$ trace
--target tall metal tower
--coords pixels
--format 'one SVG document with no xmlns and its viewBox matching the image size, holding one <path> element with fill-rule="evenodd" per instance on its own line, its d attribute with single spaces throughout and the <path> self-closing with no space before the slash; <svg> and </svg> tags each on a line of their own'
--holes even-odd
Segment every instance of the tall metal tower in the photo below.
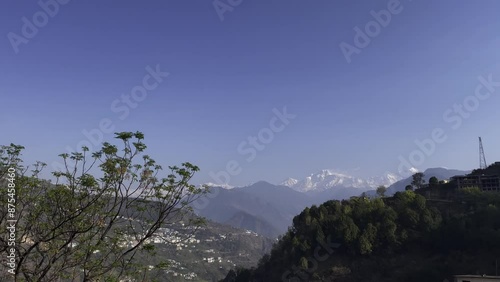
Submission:
<svg viewBox="0 0 500 282">
<path fill-rule="evenodd" d="M 487 164 L 486 162 L 485 155 L 484 151 L 481 137 L 479 137 L 479 153 L 480 169 L 484 169 L 487 168 Z"/>
</svg>

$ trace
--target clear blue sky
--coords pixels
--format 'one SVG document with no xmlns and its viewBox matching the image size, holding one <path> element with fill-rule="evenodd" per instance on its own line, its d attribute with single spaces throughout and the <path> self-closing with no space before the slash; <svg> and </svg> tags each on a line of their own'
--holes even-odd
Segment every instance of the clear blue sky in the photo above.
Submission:
<svg viewBox="0 0 500 282">
<path fill-rule="evenodd" d="M 482 136 L 488 163 L 499 159 L 500 86 L 489 98 L 480 101 L 476 110 L 458 127 L 455 113 L 449 114 L 447 122 L 443 117 L 446 111 L 474 93 L 480 74 L 500 82 L 500 2 L 494 0 L 474 1 L 400 1 L 398 14 L 393 14 L 389 23 L 348 63 L 339 46 L 343 41 L 354 46 L 355 26 L 362 28 L 374 18 L 369 11 L 387 9 L 389 1 L 284 1 L 245 0 L 220 18 L 211 1 L 90 1 L 72 0 L 62 6 L 34 36 L 17 45 L 17 55 L 7 34 L 22 36 L 23 16 L 30 21 L 43 10 L 36 1 L 5 0 L 0 5 L 0 70 L 0 144 L 15 143 L 26 146 L 25 157 L 28 162 L 39 160 L 52 164 L 68 146 L 74 148 L 85 137 L 81 131 L 97 128 L 102 118 L 110 118 L 116 131 L 141 131 L 145 133 L 150 155 L 165 166 L 189 161 L 202 167 L 194 182 L 213 181 L 208 172 L 224 170 L 229 160 L 238 161 L 241 172 L 229 180 L 231 185 L 241 185 L 260 180 L 277 183 L 288 177 L 301 178 L 319 169 L 332 168 L 356 172 L 359 176 L 375 176 L 388 171 L 396 172 L 400 155 L 406 157 L 418 148 L 413 140 L 430 138 L 434 128 L 442 128 L 447 137 L 418 168 L 439 166 L 468 170 L 478 166 L 477 136 Z M 142 83 L 148 65 L 171 74 L 125 117 L 111 109 L 112 102 Z M 273 108 L 285 108 L 296 117 L 249 162 L 249 156 L 238 153 L 239 144 L 269 125 L 274 115 Z M 111 141 L 113 134 L 104 134 L 104 140 Z"/>
</svg>

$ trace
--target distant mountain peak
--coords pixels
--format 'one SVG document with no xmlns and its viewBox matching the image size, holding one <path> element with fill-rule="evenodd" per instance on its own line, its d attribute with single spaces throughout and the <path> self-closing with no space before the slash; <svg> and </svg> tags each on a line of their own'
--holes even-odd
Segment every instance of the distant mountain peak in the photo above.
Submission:
<svg viewBox="0 0 500 282">
<path fill-rule="evenodd" d="M 342 177 L 348 177 L 348 178 L 352 177 L 341 172 L 337 171 L 333 169 L 324 169 L 317 173 L 312 173 L 311 176 L 322 177 L 324 178 L 328 176 L 333 176 L 331 175 Z"/>
<path fill-rule="evenodd" d="M 285 186 L 292 187 L 290 186 L 296 185 L 299 181 L 299 180 L 292 178 L 288 178 L 286 179 L 280 183 L 280 185 Z"/>
</svg>

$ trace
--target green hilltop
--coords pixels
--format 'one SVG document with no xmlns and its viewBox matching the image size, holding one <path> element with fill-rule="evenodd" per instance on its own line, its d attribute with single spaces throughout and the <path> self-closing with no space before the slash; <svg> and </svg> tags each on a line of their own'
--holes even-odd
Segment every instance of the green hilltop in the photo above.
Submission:
<svg viewBox="0 0 500 282">
<path fill-rule="evenodd" d="M 353 197 L 349 200 L 337 201 L 328 201 L 320 205 L 307 208 L 294 218 L 292 227 L 273 247 L 271 252 L 260 259 L 258 266 L 250 269 L 241 268 L 230 271 L 223 281 L 337 281 L 341 282 L 368 281 L 378 282 L 383 281 L 453 281 L 453 275 L 462 274 L 483 274 L 496 275 L 496 261 L 500 256 L 500 193 L 484 192 L 476 187 L 458 189 L 454 182 L 437 181 L 433 180 L 430 185 L 421 185 L 421 189 L 398 192 L 393 197 Z"/>
</svg>

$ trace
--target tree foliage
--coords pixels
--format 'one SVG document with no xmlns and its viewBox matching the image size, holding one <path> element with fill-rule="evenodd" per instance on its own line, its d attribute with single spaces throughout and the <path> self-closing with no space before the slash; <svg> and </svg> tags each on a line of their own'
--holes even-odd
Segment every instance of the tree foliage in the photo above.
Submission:
<svg viewBox="0 0 500 282">
<path fill-rule="evenodd" d="M 377 187 L 376 192 L 380 197 L 384 197 L 387 190 L 387 189 L 384 185 L 380 185 L 382 186 Z"/>
<path fill-rule="evenodd" d="M 274 246 L 270 256 L 266 258 L 267 263 L 260 263 L 258 268 L 252 271 L 252 278 L 256 281 L 278 281 L 284 278 L 276 275 L 291 272 L 285 276 L 292 281 L 295 276 L 307 281 L 320 276 L 312 269 L 317 261 L 319 250 L 326 252 L 331 251 L 334 255 L 343 253 L 352 256 L 364 256 L 390 254 L 400 249 L 402 245 L 414 241 L 423 230 L 435 230 L 441 222 L 441 216 L 428 208 L 424 197 L 411 191 L 396 193 L 394 197 L 369 199 L 365 197 L 354 197 L 349 200 L 339 201 L 328 201 L 319 206 L 313 206 L 305 210 L 294 218 L 292 227 Z M 330 250 L 324 246 L 337 246 L 334 250 Z M 224 281 L 234 281 L 228 279 Z"/>
<path fill-rule="evenodd" d="M 424 185 L 425 184 L 424 175 L 422 172 L 418 172 L 412 175 L 412 180 L 411 185 L 417 189 L 421 189 Z"/>
<path fill-rule="evenodd" d="M 429 178 L 429 187 L 432 188 L 437 188 L 439 185 L 439 179 L 438 181 L 437 177 L 433 176 Z"/>
<path fill-rule="evenodd" d="M 116 281 L 120 278 L 142 275 L 143 266 L 136 258 L 140 252 L 153 253 L 155 248 L 148 242 L 158 229 L 183 219 L 185 214 L 190 210 L 189 204 L 207 191 L 188 183 L 199 167 L 186 162 L 179 167 L 170 165 L 168 175 L 162 176 L 163 168 L 145 153 L 146 146 L 143 142 L 144 135 L 139 132 L 116 132 L 116 138 L 121 141 L 121 147 L 105 142 L 100 150 L 91 154 L 86 146 L 79 152 L 60 155 L 66 169 L 53 172 L 55 183 L 43 180 L 40 175 L 46 164 L 38 161 L 30 172 L 22 166 L 21 153 L 24 148 L 13 144 L 0 147 L 0 186 L 4 186 L 7 180 L 6 171 L 15 170 L 16 220 L 16 246 L 9 246 L 3 229 L 0 238 L 0 249 L 3 253 L 9 248 L 14 248 L 17 259 L 14 276 L 19 281 Z M 0 193 L 0 219 L 3 227 L 7 223 L 7 196 L 4 188 Z M 1 269 L 2 276 L 8 272 Z M 196 226 L 202 222 L 191 222 Z"/>
</svg>

